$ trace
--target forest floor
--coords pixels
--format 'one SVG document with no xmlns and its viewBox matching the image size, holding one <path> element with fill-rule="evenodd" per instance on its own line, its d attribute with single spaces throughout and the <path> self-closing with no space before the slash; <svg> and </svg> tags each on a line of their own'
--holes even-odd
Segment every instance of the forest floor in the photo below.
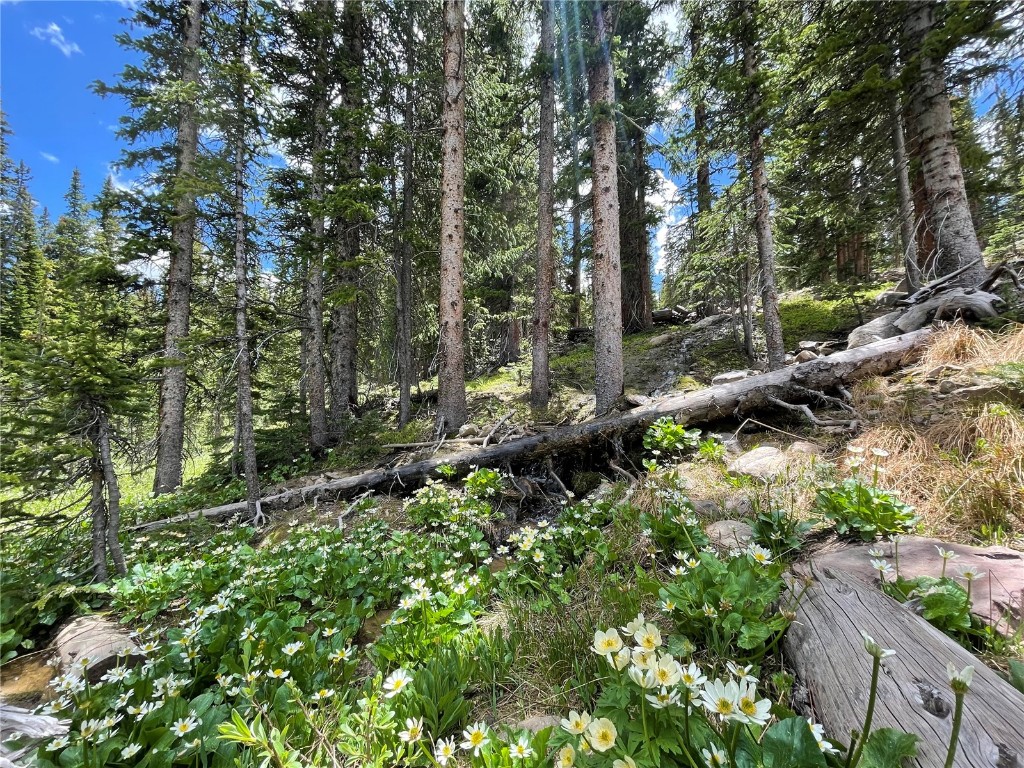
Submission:
<svg viewBox="0 0 1024 768">
<path fill-rule="evenodd" d="M 124 539 L 130 572 L 108 589 L 72 578 L 88 532 L 74 526 L 36 542 L 5 543 L 4 655 L 0 697 L 72 720 L 71 734 L 43 743 L 38 765 L 327 765 L 592 766 L 622 768 L 704 764 L 718 752 L 738 765 L 754 764 L 776 746 L 800 757 L 795 766 L 839 765 L 850 732 L 824 734 L 801 719 L 815 714 L 778 647 L 791 617 L 784 576 L 791 564 L 849 541 L 912 533 L 935 536 L 944 542 L 1024 548 L 1024 329 L 1013 325 L 996 334 L 956 325 L 938 332 L 914 367 L 858 383 L 851 394 L 863 421 L 858 433 L 809 427 L 795 418 L 766 413 L 756 424 L 716 423 L 695 437 L 669 423 L 650 429 L 645 453 L 633 457 L 634 484 L 598 465 L 565 478 L 569 496 L 544 488 L 527 498 L 503 472 L 480 468 L 460 482 L 440 475 L 408 498 L 378 496 L 281 512 L 264 530 L 198 521 Z M 593 349 L 582 344 L 558 350 L 552 407 L 539 418 L 528 409 L 529 363 L 513 364 L 469 384 L 474 435 L 500 437 L 591 418 Z M 717 373 L 747 367 L 730 320 L 701 327 L 661 328 L 625 339 L 627 390 L 646 397 L 708 385 Z M 137 657 L 76 683 L 75 665 L 53 680 L 42 648 L 67 616 L 98 610 L 135 633 Z M 993 633 L 971 610 L 970 576 L 960 579 L 938 554 L 929 566 L 954 605 L 934 623 L 1011 680 L 1023 671 L 1022 631 L 1009 622 Z M 386 444 L 432 440 L 428 414 L 403 431 L 379 430 L 320 469 L 303 460 L 277 473 L 281 487 L 357 467 L 433 456 L 437 446 L 397 452 Z M 859 319 L 855 305 L 796 295 L 782 304 L 789 349 L 806 340 L 840 342 Z M 194 489 L 126 514 L 126 524 L 220 501 Z M 760 714 L 743 720 L 714 713 L 711 694 L 725 690 L 738 707 L 744 690 Z M 743 468 L 752 448 L 779 448 L 770 470 Z M 884 583 L 879 586 L 900 601 L 920 582 Z"/>
</svg>

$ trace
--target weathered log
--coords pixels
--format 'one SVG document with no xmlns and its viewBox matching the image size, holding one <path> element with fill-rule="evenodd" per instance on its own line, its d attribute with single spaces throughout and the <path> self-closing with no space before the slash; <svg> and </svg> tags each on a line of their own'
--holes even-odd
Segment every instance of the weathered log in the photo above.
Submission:
<svg viewBox="0 0 1024 768">
<path fill-rule="evenodd" d="M 881 549 L 885 558 L 898 559 L 899 576 L 908 579 L 924 576 L 939 578 L 943 572 L 943 560 L 937 551 L 939 547 L 954 553 L 955 559 L 945 568 L 947 577 L 958 578 L 959 570 L 969 567 L 981 575 L 971 586 L 972 613 L 1003 632 L 1011 633 L 1024 622 L 1024 553 L 1002 546 L 980 547 L 915 536 L 903 536 L 897 547 L 891 541 L 850 543 L 815 555 L 813 559 L 815 568 L 842 571 L 869 585 L 878 585 L 878 573 L 871 564 L 872 558 L 868 550 Z"/>
<path fill-rule="evenodd" d="M 813 571 L 814 581 L 802 597 L 795 621 L 784 638 L 785 655 L 798 680 L 807 686 L 814 715 L 822 723 L 827 734 L 848 743 L 852 731 L 862 727 L 868 700 L 873 659 L 863 650 L 862 630 L 884 647 L 897 653 L 883 661 L 872 728 L 894 728 L 919 735 L 918 755 L 906 765 L 928 768 L 943 765 L 951 733 L 954 701 L 945 666 L 951 662 L 958 671 L 969 665 L 975 668 L 974 680 L 966 697 L 955 765 L 959 768 L 1024 768 L 1024 696 L 962 647 L 897 602 L 842 571 L 821 569 Z"/>
<path fill-rule="evenodd" d="M 0 702 L 0 768 L 19 768 L 19 765 L 31 765 L 36 764 L 31 757 L 44 740 L 68 733 L 71 722 L 50 716 L 34 714 L 32 711 Z"/>
<path fill-rule="evenodd" d="M 906 333 L 917 329 L 934 320 L 950 319 L 965 314 L 975 319 L 998 316 L 996 307 L 1003 304 L 1003 300 L 997 296 L 981 291 L 956 288 L 942 293 L 910 308 L 892 324 L 901 332 Z"/>
<path fill-rule="evenodd" d="M 855 349 L 881 340 L 898 336 L 901 332 L 893 325 L 903 314 L 902 310 L 898 310 L 883 315 L 874 319 L 863 325 L 856 328 L 849 333 L 847 343 L 847 349 Z"/>
<path fill-rule="evenodd" d="M 671 395 L 625 413 L 529 436 L 484 448 L 440 456 L 394 468 L 380 468 L 359 474 L 283 491 L 261 499 L 264 510 L 290 509 L 316 498 L 348 498 L 368 490 L 393 492 L 397 489 L 407 492 L 417 487 L 443 464 L 453 465 L 462 473 L 471 465 L 486 466 L 530 463 L 564 451 L 588 450 L 628 433 L 645 429 L 658 418 L 672 415 L 680 424 L 693 425 L 742 414 L 760 407 L 770 406 L 767 395 L 792 401 L 804 399 L 808 390 L 817 391 L 840 386 L 868 376 L 885 374 L 899 367 L 904 360 L 920 348 L 931 333 L 929 328 L 775 371 L 749 377 L 740 381 L 693 392 Z M 246 503 L 234 503 L 135 526 L 130 531 L 139 532 L 204 517 L 211 520 L 219 520 L 246 513 Z"/>
<path fill-rule="evenodd" d="M 144 658 L 138 647 L 123 629 L 113 622 L 98 615 L 89 615 L 76 618 L 68 624 L 57 634 L 54 644 L 59 654 L 62 667 L 78 678 L 82 676 L 84 659 L 84 676 L 92 684 L 96 684 L 106 672 L 119 664 L 141 662 Z"/>
</svg>

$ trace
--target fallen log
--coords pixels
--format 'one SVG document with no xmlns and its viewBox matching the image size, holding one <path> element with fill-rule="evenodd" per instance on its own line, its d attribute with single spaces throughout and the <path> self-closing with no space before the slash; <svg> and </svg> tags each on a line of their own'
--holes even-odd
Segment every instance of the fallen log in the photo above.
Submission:
<svg viewBox="0 0 1024 768">
<path fill-rule="evenodd" d="M 453 465 L 463 474 L 472 465 L 482 466 L 523 465 L 565 451 L 587 451 L 630 432 L 641 431 L 660 417 L 673 416 L 680 424 L 693 425 L 742 414 L 761 407 L 771 407 L 769 396 L 789 401 L 806 399 L 808 390 L 819 391 L 844 385 L 868 376 L 885 374 L 899 367 L 904 360 L 918 350 L 931 333 L 930 328 L 737 381 L 692 392 L 672 395 L 623 413 L 482 448 L 440 456 L 394 468 L 380 468 L 270 495 L 261 500 L 262 508 L 268 511 L 294 508 L 320 497 L 339 499 L 348 498 L 368 490 L 388 492 L 413 490 L 434 473 L 440 465 Z M 131 527 L 130 532 L 146 531 L 203 517 L 212 520 L 220 520 L 246 513 L 245 502 L 238 502 Z"/>
<path fill-rule="evenodd" d="M 973 681 L 965 700 L 958 750 L 953 765 L 959 768 L 1021 768 L 1024 764 L 1024 731 L 1021 727 L 1024 696 L 966 650 L 907 608 L 845 572 L 822 568 L 813 572 L 814 581 L 801 598 L 796 619 L 783 639 L 786 658 L 800 682 L 807 687 L 814 716 L 831 736 L 848 743 L 852 730 L 861 729 L 868 701 L 873 660 L 863 648 L 862 630 L 882 646 L 896 653 L 882 662 L 872 729 L 894 728 L 919 735 L 918 756 L 904 764 L 921 768 L 943 766 L 952 729 L 954 697 L 948 682 L 946 665 L 951 662 L 958 671 L 971 664 L 975 670 Z"/>
</svg>

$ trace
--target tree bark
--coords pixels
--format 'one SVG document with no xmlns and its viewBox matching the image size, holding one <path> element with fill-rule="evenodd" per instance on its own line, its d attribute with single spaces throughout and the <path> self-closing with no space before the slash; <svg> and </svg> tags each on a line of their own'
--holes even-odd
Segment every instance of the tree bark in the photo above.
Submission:
<svg viewBox="0 0 1024 768">
<path fill-rule="evenodd" d="M 532 335 L 531 406 L 538 409 L 547 407 L 550 393 L 548 347 L 550 335 L 550 321 L 553 299 L 554 262 L 553 255 L 554 221 L 554 136 L 555 102 L 553 71 L 555 50 L 554 37 L 554 0 L 541 0 L 541 23 L 540 54 L 542 70 L 540 88 L 541 92 L 539 151 L 537 268 Z"/>
<path fill-rule="evenodd" d="M 953 123 L 943 61 L 930 54 L 926 48 L 926 38 L 935 26 L 934 0 L 911 0 L 904 4 L 903 33 L 906 58 L 905 65 L 909 73 L 908 121 L 918 147 L 926 195 L 925 215 L 928 226 L 936 238 L 935 276 L 942 276 L 968 265 L 973 265 L 957 279 L 960 286 L 978 285 L 985 277 L 985 266 L 973 223 L 958 151 L 953 134 Z"/>
<path fill-rule="evenodd" d="M 805 363 L 694 392 L 673 395 L 622 414 L 478 449 L 449 454 L 393 468 L 383 468 L 284 491 L 262 500 L 265 509 L 289 509 L 308 502 L 320 495 L 341 498 L 350 498 L 366 491 L 411 492 L 434 473 L 440 465 L 451 464 L 464 474 L 472 466 L 523 466 L 556 454 L 563 458 L 578 451 L 593 465 L 595 453 L 613 439 L 622 439 L 628 432 L 638 437 L 657 418 L 672 416 L 680 423 L 688 426 L 747 413 L 762 407 L 773 407 L 767 396 L 797 400 L 806 397 L 807 390 L 819 391 L 853 382 L 866 377 L 887 374 L 920 349 L 931 334 L 931 328 L 921 330 L 852 350 L 843 351 Z M 235 503 L 136 526 L 131 531 L 151 530 L 175 523 L 197 518 L 222 519 L 245 512 L 245 504 Z"/>
<path fill-rule="evenodd" d="M 237 132 L 234 141 L 234 216 L 235 232 L 234 253 L 236 358 L 237 372 L 236 434 L 241 451 L 246 487 L 247 514 L 254 519 L 258 515 L 260 493 L 254 432 L 251 360 L 248 339 L 247 310 L 247 263 L 246 252 L 247 234 L 245 200 L 246 185 L 245 176 L 248 160 L 246 138 L 247 111 L 244 68 L 246 61 L 245 53 L 248 43 L 248 0 L 240 0 L 238 27 L 238 64 L 241 71 L 237 76 L 235 95 L 235 116 Z"/>
<path fill-rule="evenodd" d="M 442 184 L 440 248 L 441 279 L 439 308 L 440 314 L 440 342 L 439 397 L 437 418 L 439 431 L 445 433 L 457 430 L 467 419 L 465 379 L 463 276 L 465 171 L 465 0 L 444 0 L 444 28 L 443 61 L 444 85 L 442 111 Z"/>
<path fill-rule="evenodd" d="M 399 427 L 405 426 L 411 418 L 411 388 L 413 384 L 412 339 L 412 265 L 413 255 L 412 234 L 414 211 L 414 122 L 415 118 L 413 74 L 415 67 L 415 28 L 414 5 L 408 2 L 406 9 L 408 15 L 404 38 L 406 81 L 405 87 L 404 126 L 405 133 L 402 166 L 402 232 L 396 255 L 396 347 L 398 367 L 399 407 Z"/>
<path fill-rule="evenodd" d="M 358 263 L 362 220 L 360 214 L 343 213 L 336 218 L 335 246 L 336 260 L 333 271 L 334 303 L 331 313 L 331 359 L 330 376 L 331 402 L 329 416 L 330 441 L 336 443 L 343 438 L 347 420 L 357 401 L 358 387 L 357 372 L 358 350 L 358 292 L 359 286 Z M 340 96 L 343 125 L 339 147 L 342 154 L 339 170 L 340 182 L 348 190 L 355 190 L 361 180 L 361 155 L 362 147 L 359 112 L 363 105 L 361 82 L 364 65 L 364 20 L 361 0 L 345 0 L 342 21 L 342 47 L 345 60 L 341 79 Z"/>
<path fill-rule="evenodd" d="M 614 114 L 614 75 L 610 47 L 611 5 L 601 0 L 593 3 L 593 55 L 588 65 L 588 86 L 592 117 L 593 147 L 593 217 L 592 246 L 596 378 L 595 376 L 596 413 L 605 415 L 624 392 L 623 370 L 619 209 L 617 189 L 617 156 Z"/>
<path fill-rule="evenodd" d="M 324 212 L 325 196 L 325 155 L 327 151 L 327 117 L 329 96 L 326 74 L 330 61 L 327 37 L 332 33 L 330 27 L 322 23 L 318 25 L 317 60 L 317 72 L 315 76 L 312 135 L 310 151 L 311 174 L 310 207 L 313 235 L 307 266 L 306 287 L 306 306 L 308 327 L 306 385 L 310 423 L 310 447 L 313 454 L 321 454 L 329 445 L 326 401 L 325 337 L 323 317 L 324 285 L 324 252 L 326 245 L 326 225 Z M 306 12 L 317 13 L 332 8 L 333 3 L 320 8 L 314 7 Z"/>
<path fill-rule="evenodd" d="M 93 573 L 95 581 L 102 583 L 107 581 L 109 577 L 106 556 L 106 510 L 104 496 L 104 475 L 98 449 L 94 446 L 95 453 L 91 464 L 91 494 L 90 499 Z"/>
<path fill-rule="evenodd" d="M 644 131 L 628 122 L 623 128 L 623 152 L 619 155 L 618 190 L 620 211 L 619 222 L 621 245 L 621 304 L 623 331 L 629 334 L 649 329 L 653 326 L 651 315 L 652 304 L 645 187 L 647 174 L 646 141 Z"/>
<path fill-rule="evenodd" d="M 176 139 L 177 154 L 175 215 L 172 224 L 172 245 L 167 280 L 167 320 L 164 339 L 164 356 L 170 363 L 164 367 L 160 391 L 154 492 L 159 495 L 176 489 L 182 482 L 187 387 L 185 357 L 180 345 L 189 333 L 193 251 L 196 221 L 196 195 L 193 184 L 198 144 L 198 121 L 195 108 L 200 78 L 200 46 L 203 17 L 203 0 L 187 0 L 184 9 L 183 69 L 182 84 L 187 93 L 180 103 L 180 114 Z"/>
<path fill-rule="evenodd" d="M 903 259 L 908 293 L 916 290 L 921 285 L 921 274 L 918 262 L 915 233 L 915 215 L 909 173 L 909 158 L 907 153 L 902 115 L 902 107 L 899 95 L 894 93 L 891 98 L 890 111 L 894 171 L 896 179 L 901 242 L 903 249 Z M 895 73 L 889 73 L 894 77 Z"/>
<path fill-rule="evenodd" d="M 778 303 L 773 236 L 771 222 L 771 208 L 764 154 L 763 137 L 762 98 L 758 63 L 759 49 L 755 19 L 757 0 L 745 0 L 743 8 L 744 24 L 744 74 L 747 79 L 749 122 L 749 160 L 753 191 L 755 227 L 762 282 L 762 308 L 769 369 L 776 370 L 785 365 L 785 351 Z"/>
<path fill-rule="evenodd" d="M 104 528 L 107 549 L 118 575 L 123 575 L 127 572 L 125 560 L 119 540 L 120 524 L 120 490 L 111 455 L 109 422 L 106 412 L 100 408 L 97 417 L 98 421 L 97 430 L 99 457 L 106 493 L 106 516 Z"/>
</svg>

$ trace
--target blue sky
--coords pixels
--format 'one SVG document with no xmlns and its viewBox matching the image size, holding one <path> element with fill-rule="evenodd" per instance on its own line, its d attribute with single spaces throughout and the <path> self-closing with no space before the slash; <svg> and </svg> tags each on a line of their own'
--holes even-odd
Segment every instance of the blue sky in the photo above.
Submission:
<svg viewBox="0 0 1024 768">
<path fill-rule="evenodd" d="M 101 99 L 88 88 L 96 79 L 112 83 L 132 54 L 117 46 L 113 36 L 124 28 L 120 20 L 131 14 L 130 3 L 111 0 L 0 0 L 0 101 L 14 135 L 10 137 L 10 153 L 15 162 L 24 161 L 32 171 L 31 191 L 41 206 L 47 206 L 55 219 L 64 209 L 63 199 L 74 167 L 80 167 L 87 194 L 92 199 L 99 191 L 111 165 L 119 156 L 120 146 L 114 132 L 124 105 L 114 98 Z"/>
</svg>

